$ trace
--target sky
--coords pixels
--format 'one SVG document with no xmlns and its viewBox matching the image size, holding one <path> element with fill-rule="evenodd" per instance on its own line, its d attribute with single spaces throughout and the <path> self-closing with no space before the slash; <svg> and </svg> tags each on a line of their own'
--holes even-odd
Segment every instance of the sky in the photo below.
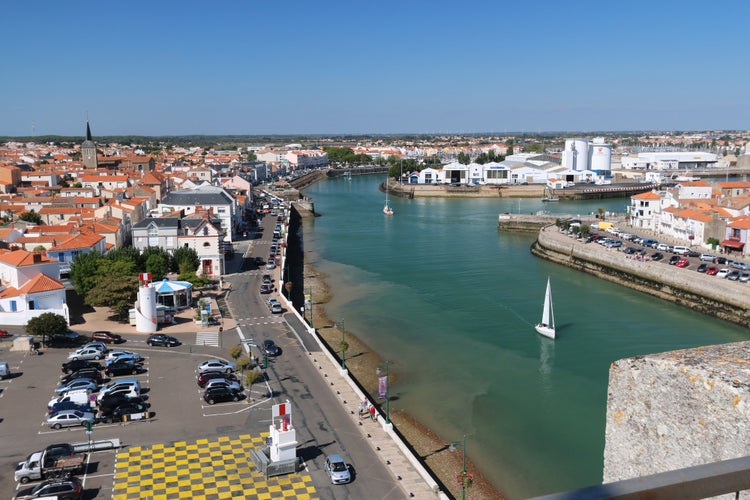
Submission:
<svg viewBox="0 0 750 500">
<path fill-rule="evenodd" d="M 7 1 L 3 5 L 0 39 L 0 135 L 84 135 L 87 116 L 94 135 L 284 134 L 529 133 L 558 131 L 707 130 L 750 130 L 750 33 L 750 1 L 729 2 L 634 0 L 623 2 L 576 0 L 475 1 L 415 0 L 283 1 L 230 0 L 202 1 Z"/>
</svg>

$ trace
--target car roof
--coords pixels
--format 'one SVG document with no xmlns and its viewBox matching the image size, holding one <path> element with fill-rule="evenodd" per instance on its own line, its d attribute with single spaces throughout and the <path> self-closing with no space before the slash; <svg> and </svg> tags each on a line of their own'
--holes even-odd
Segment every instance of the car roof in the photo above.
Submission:
<svg viewBox="0 0 750 500">
<path fill-rule="evenodd" d="M 327 458 L 330 462 L 345 462 L 343 458 L 338 454 L 330 454 L 332 455 L 328 455 Z"/>
</svg>

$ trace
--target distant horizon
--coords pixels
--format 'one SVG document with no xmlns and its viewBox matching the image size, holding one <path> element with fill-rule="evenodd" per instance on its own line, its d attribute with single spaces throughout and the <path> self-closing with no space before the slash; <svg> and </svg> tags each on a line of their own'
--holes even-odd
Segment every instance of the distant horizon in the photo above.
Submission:
<svg viewBox="0 0 750 500">
<path fill-rule="evenodd" d="M 588 134 L 624 131 L 749 130 L 750 104 L 747 89 L 750 67 L 742 63 L 742 48 L 747 46 L 746 21 L 750 16 L 750 2 L 732 2 L 729 8 L 708 9 L 699 0 L 633 0 L 626 5 L 581 0 L 574 5 L 548 0 L 508 3 L 483 0 L 459 6 L 449 1 L 353 3 L 345 1 L 262 3 L 228 0 L 215 7 L 193 0 L 179 2 L 62 2 L 42 0 L 4 4 L 0 45 L 6 48 L 0 90 L 0 137 L 82 136 L 88 118 L 95 136 L 167 137 L 232 135 L 283 136 L 511 135 L 558 133 Z"/>
</svg>

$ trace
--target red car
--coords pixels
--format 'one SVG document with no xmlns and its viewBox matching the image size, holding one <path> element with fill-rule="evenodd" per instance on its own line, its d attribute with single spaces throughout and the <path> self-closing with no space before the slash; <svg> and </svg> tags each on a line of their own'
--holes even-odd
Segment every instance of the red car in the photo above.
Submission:
<svg viewBox="0 0 750 500">
<path fill-rule="evenodd" d="M 0 338 L 10 337 L 12 336 L 7 330 L 1 329 L 0 330 Z"/>
<path fill-rule="evenodd" d="M 92 334 L 92 340 L 107 343 L 114 343 L 116 344 L 126 342 L 119 334 L 115 334 L 111 332 L 107 331 L 97 331 Z"/>
<path fill-rule="evenodd" d="M 710 266 L 706 271 L 706 274 L 709 275 L 715 275 L 717 274 L 719 270 L 718 267 L 714 266 Z"/>
<path fill-rule="evenodd" d="M 678 267 L 684 268 L 689 266 L 690 262 L 688 259 L 683 257 L 675 263 L 675 266 Z"/>
</svg>

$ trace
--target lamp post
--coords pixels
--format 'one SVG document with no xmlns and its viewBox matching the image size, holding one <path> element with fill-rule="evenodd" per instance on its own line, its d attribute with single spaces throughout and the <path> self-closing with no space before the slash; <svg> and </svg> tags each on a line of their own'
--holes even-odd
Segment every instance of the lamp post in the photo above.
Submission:
<svg viewBox="0 0 750 500">
<path fill-rule="evenodd" d="M 467 473 L 466 468 L 466 435 L 464 434 L 461 441 L 454 441 L 449 444 L 449 449 L 452 453 L 456 450 L 456 446 L 461 446 L 462 450 L 463 457 L 463 461 L 461 477 L 462 500 L 465 500 L 466 478 Z"/>
<path fill-rule="evenodd" d="M 308 288 L 308 292 L 309 300 L 306 300 L 306 305 L 307 307 L 309 303 L 310 319 L 310 324 L 311 328 L 314 328 L 313 319 L 313 301 L 311 288 Z"/>
<path fill-rule="evenodd" d="M 389 366 L 390 362 L 386 361 L 385 364 L 376 368 L 376 375 L 380 375 L 384 369 L 385 373 L 385 388 L 386 416 L 386 424 L 390 424 L 389 413 L 389 398 L 388 394 L 389 390 Z"/>
</svg>

